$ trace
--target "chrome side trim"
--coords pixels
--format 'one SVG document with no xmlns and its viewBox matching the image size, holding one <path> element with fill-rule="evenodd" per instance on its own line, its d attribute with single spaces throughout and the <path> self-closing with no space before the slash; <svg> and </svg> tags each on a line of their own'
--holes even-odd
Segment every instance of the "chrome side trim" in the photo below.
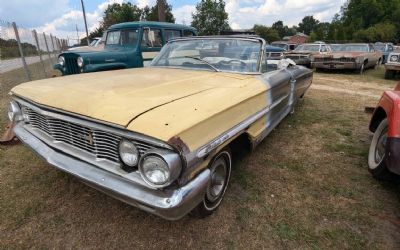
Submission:
<svg viewBox="0 0 400 250">
<path fill-rule="evenodd" d="M 62 120 L 64 120 L 79 124 L 85 126 L 119 135 L 125 138 L 130 139 L 141 141 L 158 147 L 165 148 L 170 150 L 174 150 L 174 148 L 168 144 L 164 142 L 151 137 L 146 136 L 135 132 L 129 131 L 124 127 L 115 125 L 116 124 L 106 123 L 101 121 L 71 113 L 53 108 L 28 101 L 18 96 L 14 95 L 13 94 L 13 98 L 18 102 L 30 108 L 40 114 Z"/>
<path fill-rule="evenodd" d="M 207 144 L 201 147 L 197 150 L 195 151 L 198 158 L 201 158 L 205 156 L 213 150 L 224 143 L 237 134 L 265 115 L 278 105 L 284 100 L 288 98 L 290 94 L 286 94 L 288 95 L 283 96 L 277 100 L 271 105 L 263 109 L 240 123 L 213 140 Z"/>
</svg>

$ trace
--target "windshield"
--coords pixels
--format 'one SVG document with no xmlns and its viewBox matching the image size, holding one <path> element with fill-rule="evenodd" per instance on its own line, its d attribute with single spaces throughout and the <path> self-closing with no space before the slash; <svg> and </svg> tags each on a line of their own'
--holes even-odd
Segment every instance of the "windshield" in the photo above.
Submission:
<svg viewBox="0 0 400 250">
<path fill-rule="evenodd" d="M 381 52 L 385 52 L 386 50 L 386 45 L 374 45 L 375 49 L 381 51 Z"/>
<path fill-rule="evenodd" d="M 308 44 L 302 44 L 304 45 L 300 45 L 293 51 L 304 51 L 309 52 L 307 51 L 314 52 L 318 52 L 320 48 L 320 45 Z"/>
<path fill-rule="evenodd" d="M 185 68 L 218 71 L 236 72 L 243 73 L 251 73 L 258 72 L 258 67 L 260 59 L 260 54 L 262 43 L 257 40 L 231 39 L 194 39 L 190 40 L 174 41 L 164 46 L 160 53 L 153 61 L 151 65 L 155 66 L 172 67 Z"/>
<path fill-rule="evenodd" d="M 107 32 L 106 45 L 136 45 L 138 41 L 138 39 L 139 33 L 137 29 L 129 29 L 125 30 L 119 30 L 111 31 Z"/>
<path fill-rule="evenodd" d="M 332 51 L 335 52 L 336 51 L 340 51 L 341 50 L 341 46 L 343 45 L 337 44 L 331 44 L 330 46 Z"/>
<path fill-rule="evenodd" d="M 89 46 L 93 46 L 92 47 L 96 45 L 99 39 L 93 39 L 91 43 L 90 42 Z"/>
<path fill-rule="evenodd" d="M 272 43 L 271 45 L 285 49 L 287 48 L 287 44 L 277 43 Z"/>
<path fill-rule="evenodd" d="M 343 46 L 342 44 L 338 51 L 347 52 L 368 52 L 369 50 L 367 45 L 360 45 L 344 44 Z"/>
</svg>

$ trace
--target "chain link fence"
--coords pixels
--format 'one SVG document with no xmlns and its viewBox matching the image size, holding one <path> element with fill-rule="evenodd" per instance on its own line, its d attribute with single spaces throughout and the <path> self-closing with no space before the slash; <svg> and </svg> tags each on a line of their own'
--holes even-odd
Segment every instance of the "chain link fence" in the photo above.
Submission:
<svg viewBox="0 0 400 250">
<path fill-rule="evenodd" d="M 36 80 L 51 77 L 56 75 L 57 71 L 53 70 L 53 64 L 55 64 L 59 53 L 66 50 L 68 45 L 67 40 L 58 38 L 49 34 L 39 33 L 34 30 L 18 27 L 15 23 L 11 23 L 6 21 L 0 20 L 0 137 L 7 122 L 6 115 L 7 106 L 10 98 L 8 94 L 12 87 L 20 83 L 32 80 Z"/>
<path fill-rule="evenodd" d="M 67 49 L 67 43 L 65 39 L 60 39 L 50 34 L 40 33 L 36 31 L 19 27 L 14 23 L 0 20 L 0 73 L 3 77 L 3 83 L 11 82 L 16 83 L 27 81 L 40 79 L 52 76 L 54 72 L 52 68 L 53 64 L 56 63 L 58 54 Z"/>
</svg>

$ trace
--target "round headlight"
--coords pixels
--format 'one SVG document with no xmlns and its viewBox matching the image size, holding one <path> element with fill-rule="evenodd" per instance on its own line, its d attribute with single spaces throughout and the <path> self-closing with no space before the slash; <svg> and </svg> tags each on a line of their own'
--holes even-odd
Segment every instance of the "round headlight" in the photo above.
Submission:
<svg viewBox="0 0 400 250">
<path fill-rule="evenodd" d="M 154 188 L 160 188 L 165 187 L 169 185 L 179 177 L 182 168 L 180 156 L 172 151 L 158 149 L 147 152 L 141 159 L 139 166 L 139 170 L 142 177 L 145 182 L 150 186 Z"/>
<path fill-rule="evenodd" d="M 12 100 L 9 104 L 8 109 L 8 116 L 10 121 L 13 122 L 21 121 L 23 119 L 22 115 L 21 110 L 17 102 L 13 101 Z"/>
<path fill-rule="evenodd" d="M 82 57 L 78 57 L 77 59 L 77 63 L 80 68 L 82 68 L 84 65 L 84 61 Z"/>
<path fill-rule="evenodd" d="M 397 55 L 393 55 L 390 57 L 390 61 L 394 62 L 398 61 L 399 56 Z"/>
<path fill-rule="evenodd" d="M 61 55 L 58 59 L 58 63 L 62 66 L 66 65 L 65 64 L 65 58 L 62 56 Z"/>
<path fill-rule="evenodd" d="M 169 181 L 170 174 L 168 166 L 166 162 L 161 158 L 157 156 L 148 156 L 143 159 L 143 161 L 141 165 L 141 170 L 142 176 L 146 182 L 150 184 L 151 185 L 160 186 L 158 185 L 163 185 Z"/>
<path fill-rule="evenodd" d="M 120 143 L 119 147 L 119 151 L 120 157 L 123 163 L 131 167 L 136 166 L 138 162 L 139 158 L 139 154 L 138 150 L 135 145 L 131 142 L 126 140 L 122 140 Z"/>
</svg>

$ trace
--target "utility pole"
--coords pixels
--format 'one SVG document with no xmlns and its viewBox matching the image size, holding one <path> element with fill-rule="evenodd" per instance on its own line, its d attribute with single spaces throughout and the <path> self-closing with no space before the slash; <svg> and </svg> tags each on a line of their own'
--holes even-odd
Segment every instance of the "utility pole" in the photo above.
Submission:
<svg viewBox="0 0 400 250">
<path fill-rule="evenodd" d="M 89 39 L 88 29 L 87 24 L 86 15 L 84 5 L 83 0 L 81 0 L 82 9 L 83 13 L 84 23 L 85 23 L 86 35 L 87 45 L 89 45 L 90 44 Z"/>
<path fill-rule="evenodd" d="M 79 46 L 80 42 L 78 31 L 78 27 L 76 23 L 76 27 L 77 39 L 77 43 Z"/>
<path fill-rule="evenodd" d="M 166 0 L 157 0 L 158 12 L 158 21 L 160 22 L 164 22 L 166 21 L 165 8 L 166 4 Z"/>
</svg>

